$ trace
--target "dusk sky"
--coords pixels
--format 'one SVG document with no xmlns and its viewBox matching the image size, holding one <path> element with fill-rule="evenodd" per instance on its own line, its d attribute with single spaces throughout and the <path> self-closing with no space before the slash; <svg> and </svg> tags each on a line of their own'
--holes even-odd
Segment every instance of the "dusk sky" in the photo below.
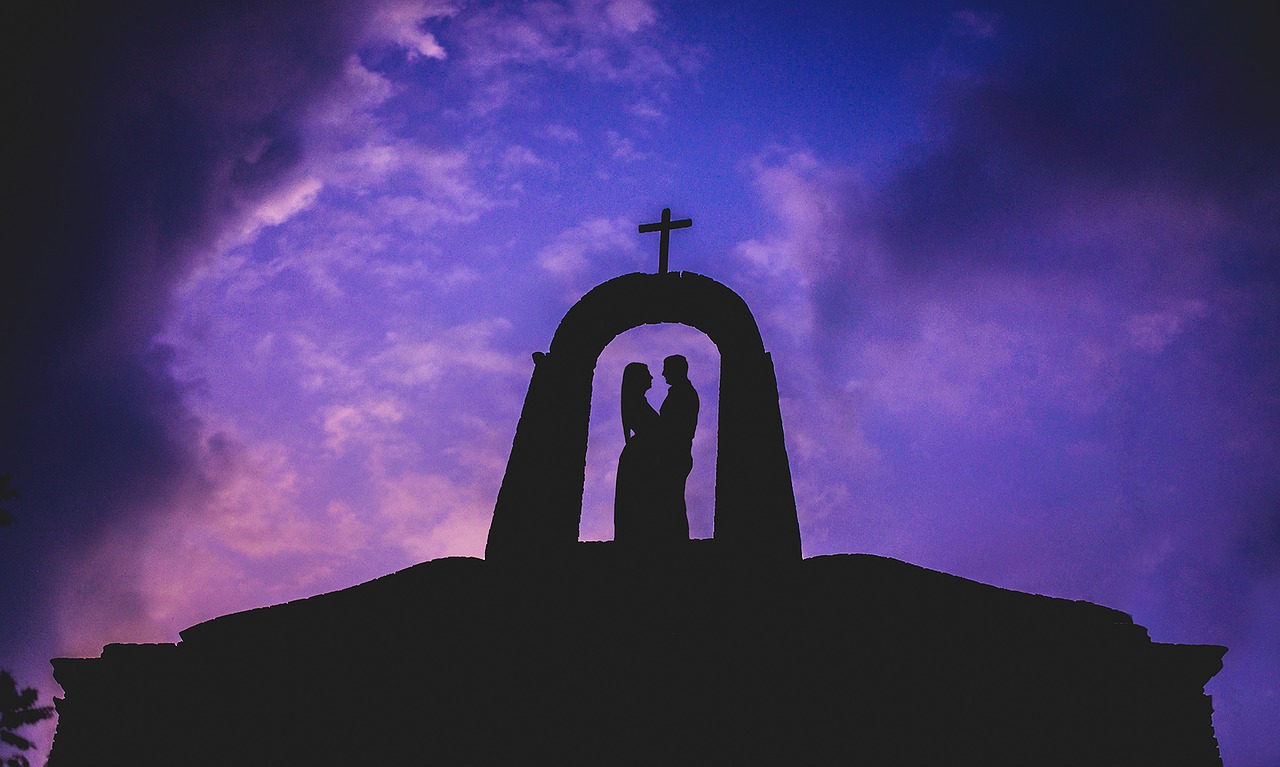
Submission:
<svg viewBox="0 0 1280 767">
<path fill-rule="evenodd" d="M 97 656 L 106 642 L 177 642 L 179 629 L 220 615 L 342 588 L 439 556 L 480 556 L 533 363 L 570 305 L 591 287 L 618 274 L 656 270 L 658 237 L 635 231 L 666 208 L 695 224 L 671 235 L 671 268 L 705 274 L 733 288 L 751 305 L 776 366 L 805 555 L 868 552 L 1012 589 L 1093 602 L 1131 613 L 1155 641 L 1228 645 L 1224 670 L 1207 686 L 1227 767 L 1280 764 L 1280 59 L 1271 22 L 1228 3 L 796 4 L 582 0 L 565 3 L 268 2 L 127 4 L 81 16 L 26 2 L 4 9 L 8 188 L 0 310 L 0 465 L 22 497 L 3 504 L 18 520 L 0 532 L 0 666 L 52 697 L 51 656 Z M 596 369 L 582 539 L 611 539 L 614 470 L 623 443 L 617 396 L 624 364 L 684 352 L 703 404 L 688 495 L 693 536 L 711 537 L 718 359 L 714 344 L 689 327 L 662 325 L 629 331 L 607 348 Z"/>
</svg>

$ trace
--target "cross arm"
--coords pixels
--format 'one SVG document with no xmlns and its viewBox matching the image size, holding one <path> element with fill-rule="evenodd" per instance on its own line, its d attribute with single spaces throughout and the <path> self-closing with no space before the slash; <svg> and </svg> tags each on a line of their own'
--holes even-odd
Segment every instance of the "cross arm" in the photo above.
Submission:
<svg viewBox="0 0 1280 767">
<path fill-rule="evenodd" d="M 647 224 L 641 224 L 638 228 L 639 233 L 660 232 L 666 230 L 686 228 L 693 226 L 691 218 L 682 219 L 665 222 L 658 222 Z"/>
</svg>

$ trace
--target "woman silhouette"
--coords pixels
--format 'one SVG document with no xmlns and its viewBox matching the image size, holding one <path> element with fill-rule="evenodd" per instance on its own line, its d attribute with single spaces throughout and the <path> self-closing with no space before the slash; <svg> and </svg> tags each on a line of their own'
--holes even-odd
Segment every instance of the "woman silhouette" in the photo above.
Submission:
<svg viewBox="0 0 1280 767">
<path fill-rule="evenodd" d="M 644 395 L 652 386 L 652 375 L 644 363 L 632 362 L 624 370 L 621 392 L 621 413 L 626 443 L 619 459 L 616 479 L 614 523 L 616 542 L 631 545 L 654 542 L 655 534 L 654 517 L 659 485 L 657 478 L 661 460 L 660 417 Z"/>
</svg>

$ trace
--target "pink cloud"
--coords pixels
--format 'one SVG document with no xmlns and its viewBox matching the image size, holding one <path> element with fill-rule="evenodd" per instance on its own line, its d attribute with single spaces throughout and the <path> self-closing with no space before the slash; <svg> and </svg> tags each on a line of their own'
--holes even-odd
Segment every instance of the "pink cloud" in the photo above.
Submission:
<svg viewBox="0 0 1280 767">
<path fill-rule="evenodd" d="M 409 50 L 411 56 L 444 60 L 448 54 L 433 34 L 423 29 L 423 24 L 430 20 L 450 17 L 458 13 L 458 8 L 450 3 L 415 0 L 400 0 L 381 4 L 370 19 L 368 37 L 373 40 L 386 40 Z"/>
<path fill-rule="evenodd" d="M 598 270 L 592 269 L 592 259 L 623 257 L 638 263 L 640 259 L 640 248 L 635 235 L 635 223 L 622 218 L 595 217 L 560 232 L 552 242 L 539 250 L 536 257 L 539 267 L 571 285 L 571 294 L 576 300 L 589 286 L 585 279 Z"/>
<path fill-rule="evenodd" d="M 496 491 L 496 483 L 463 484 L 443 474 L 404 474 L 383 480 L 378 495 L 378 512 L 383 545 L 403 552 L 403 561 L 406 565 L 446 556 L 468 556 L 483 557 Z"/>
</svg>

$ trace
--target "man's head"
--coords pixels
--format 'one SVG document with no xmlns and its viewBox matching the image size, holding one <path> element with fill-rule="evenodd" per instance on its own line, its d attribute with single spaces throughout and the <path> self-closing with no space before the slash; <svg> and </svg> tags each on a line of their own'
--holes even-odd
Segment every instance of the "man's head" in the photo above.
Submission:
<svg viewBox="0 0 1280 767">
<path fill-rule="evenodd" d="M 664 358 L 662 373 L 664 378 L 668 385 L 688 380 L 688 363 L 686 358 L 681 355 L 672 355 Z"/>
</svg>

